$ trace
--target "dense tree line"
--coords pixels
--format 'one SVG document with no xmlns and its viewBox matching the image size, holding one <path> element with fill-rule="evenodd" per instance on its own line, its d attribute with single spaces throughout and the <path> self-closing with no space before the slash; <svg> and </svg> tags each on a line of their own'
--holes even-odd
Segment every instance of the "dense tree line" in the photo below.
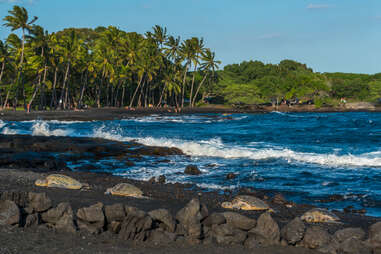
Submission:
<svg viewBox="0 0 381 254">
<path fill-rule="evenodd" d="M 210 91 L 213 96 L 220 96 L 229 104 L 239 103 L 244 104 L 258 104 L 267 103 L 278 104 L 282 101 L 288 101 L 297 103 L 310 102 L 318 106 L 327 105 L 337 106 L 344 99 L 347 101 L 362 101 L 379 102 L 381 95 L 381 73 L 373 75 L 345 73 L 316 73 L 305 65 L 291 60 L 284 60 L 277 64 L 265 64 L 259 61 L 242 62 L 241 64 L 234 64 L 225 66 L 223 70 L 217 72 L 219 80 Z"/>
<path fill-rule="evenodd" d="M 159 26 L 154 26 L 152 30 L 143 35 L 133 32 L 126 32 L 112 26 L 93 29 L 80 29 L 70 28 L 54 33 L 48 33 L 43 27 L 36 25 L 37 17 L 29 18 L 26 8 L 15 6 L 3 20 L 5 25 L 13 31 L 21 31 L 21 37 L 12 32 L 4 41 L 0 41 L 0 108 L 8 107 L 30 109 L 64 109 L 81 108 L 85 106 L 100 107 L 110 106 L 117 107 L 127 106 L 131 107 L 140 106 L 144 107 L 169 105 L 179 107 L 194 106 L 204 92 L 204 86 L 214 80 L 214 74 L 220 62 L 215 59 L 215 53 L 205 47 L 204 40 L 196 37 L 184 40 L 167 34 L 167 29 Z"/>
</svg>

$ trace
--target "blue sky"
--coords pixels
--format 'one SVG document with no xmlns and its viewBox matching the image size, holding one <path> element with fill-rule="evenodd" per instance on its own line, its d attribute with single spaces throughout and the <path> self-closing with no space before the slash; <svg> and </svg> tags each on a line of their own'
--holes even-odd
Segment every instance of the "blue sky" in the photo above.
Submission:
<svg viewBox="0 0 381 254">
<path fill-rule="evenodd" d="M 223 65 L 249 60 L 258 60 L 268 63 L 277 63 L 283 59 L 292 59 L 305 63 L 316 71 L 323 72 L 337 72 L 374 73 L 381 72 L 381 0 L 234 0 L 70 0 L 0 0 L 0 17 L 4 17 L 14 4 L 22 5 L 27 8 L 31 16 L 39 16 L 38 24 L 52 32 L 68 27 L 92 27 L 113 25 L 127 31 L 147 32 L 155 24 L 166 26 L 171 34 L 180 35 L 183 39 L 193 36 L 204 37 L 207 46 L 216 51 L 217 58 L 223 61 Z M 0 38 L 4 39 L 9 33 L 9 28 L 0 26 Z"/>
</svg>

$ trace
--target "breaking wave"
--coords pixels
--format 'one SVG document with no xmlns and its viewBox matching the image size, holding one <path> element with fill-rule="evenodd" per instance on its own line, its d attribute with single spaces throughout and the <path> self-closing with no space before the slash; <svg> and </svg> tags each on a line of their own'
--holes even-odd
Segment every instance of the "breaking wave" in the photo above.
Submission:
<svg viewBox="0 0 381 254">
<path fill-rule="evenodd" d="M 68 136 L 71 132 L 71 130 L 65 130 L 59 129 L 51 130 L 47 122 L 37 121 L 33 124 L 32 129 L 32 135 L 35 136 Z"/>
<path fill-rule="evenodd" d="M 333 167 L 381 167 L 381 158 L 377 156 L 381 152 L 377 152 L 355 155 L 350 155 L 323 154 L 311 153 L 297 152 L 287 148 L 258 148 L 260 149 L 238 146 L 234 146 L 234 147 L 226 145 L 219 138 L 197 141 L 187 141 L 179 139 L 158 138 L 150 137 L 128 137 L 121 135 L 118 130 L 108 131 L 104 125 L 94 131 L 93 135 L 96 137 L 119 141 L 136 141 L 145 145 L 151 146 L 174 147 L 181 149 L 185 154 L 193 156 L 218 157 L 228 159 L 237 159 L 242 158 L 254 160 L 283 159 L 289 163 L 293 163 L 297 162 L 302 163 L 310 163 Z"/>
</svg>

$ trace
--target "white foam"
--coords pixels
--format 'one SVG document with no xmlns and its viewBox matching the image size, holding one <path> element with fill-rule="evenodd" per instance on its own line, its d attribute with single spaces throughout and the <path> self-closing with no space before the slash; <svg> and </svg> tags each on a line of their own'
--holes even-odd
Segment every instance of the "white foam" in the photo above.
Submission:
<svg viewBox="0 0 381 254">
<path fill-rule="evenodd" d="M 73 121 L 57 120 L 43 120 L 45 121 L 37 120 L 29 120 L 27 121 L 21 121 L 21 123 L 38 123 L 42 122 L 56 124 L 68 124 L 81 123 L 85 123 L 86 121 Z M 92 121 L 87 121 L 89 122 L 94 122 Z"/>
<path fill-rule="evenodd" d="M 140 143 L 151 146 L 176 147 L 182 150 L 185 154 L 194 156 L 218 157 L 227 159 L 244 158 L 255 160 L 283 159 L 290 163 L 294 163 L 296 162 L 316 164 L 333 167 L 381 167 L 381 158 L 377 152 L 376 154 L 370 153 L 355 155 L 347 154 L 349 155 L 323 154 L 298 152 L 285 148 L 273 149 L 275 148 L 251 148 L 238 146 L 232 147 L 227 146 L 218 138 L 200 141 L 187 141 L 179 139 L 174 139 L 147 137 L 124 137 L 116 132 L 113 133 L 106 131 L 104 126 L 94 131 L 94 136 L 113 140 L 124 141 L 128 141 L 135 140 Z"/>
<path fill-rule="evenodd" d="M 13 135 L 18 134 L 16 130 L 11 129 L 7 127 L 4 127 L 1 133 L 5 135 Z"/>
<path fill-rule="evenodd" d="M 32 127 L 32 135 L 35 136 L 66 136 L 71 132 L 68 130 L 64 130 L 58 129 L 54 130 L 50 130 L 50 128 L 47 122 L 44 122 L 38 121 L 34 123 Z"/>
<path fill-rule="evenodd" d="M 0 129 L 4 127 L 5 125 L 6 127 L 6 123 L 4 123 L 1 119 L 0 121 Z"/>
</svg>

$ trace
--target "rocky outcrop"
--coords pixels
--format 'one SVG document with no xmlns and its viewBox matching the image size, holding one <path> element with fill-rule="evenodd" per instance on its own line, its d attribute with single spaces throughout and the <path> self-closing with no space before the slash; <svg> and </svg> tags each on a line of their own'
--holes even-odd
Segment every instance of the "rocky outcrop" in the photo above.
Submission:
<svg viewBox="0 0 381 254">
<path fill-rule="evenodd" d="M 298 217 L 297 217 L 291 221 L 286 225 L 282 228 L 281 233 L 282 239 L 286 241 L 288 245 L 295 245 L 300 242 L 303 238 L 305 233 L 306 228 L 304 222 Z"/>
<path fill-rule="evenodd" d="M 324 229 L 318 226 L 312 226 L 308 228 L 306 232 L 302 243 L 304 247 L 312 249 L 318 249 L 322 247 L 328 246 L 331 240 L 331 237 L 328 232 Z"/>
<path fill-rule="evenodd" d="M 136 208 L 132 207 L 125 207 L 126 212 L 126 216 L 121 224 L 119 234 L 119 238 L 126 240 L 143 241 L 147 240 L 149 235 L 149 231 L 152 227 L 153 222 L 151 217 L 144 212 Z"/>
<path fill-rule="evenodd" d="M 29 207 L 33 209 L 33 211 L 38 212 L 42 212 L 46 211 L 50 208 L 52 207 L 52 202 L 48 196 L 47 197 L 46 193 L 38 193 L 30 192 L 28 196 L 29 200 Z"/>
<path fill-rule="evenodd" d="M 202 173 L 198 168 L 196 165 L 188 165 L 185 169 L 184 173 L 188 175 L 198 175 L 202 174 Z"/>
<path fill-rule="evenodd" d="M 158 227 L 162 228 L 162 229 L 171 233 L 174 233 L 176 228 L 176 223 L 172 216 L 167 209 L 159 209 L 151 211 L 148 214 L 154 221 L 158 223 Z"/>
<path fill-rule="evenodd" d="M 2 200 L 4 201 L 0 201 L 0 225 L 12 225 L 19 224 L 20 222 L 20 210 L 18 206 L 17 206 L 15 202 L 8 200 Z"/>
<path fill-rule="evenodd" d="M 77 211 L 77 222 L 78 226 L 81 230 L 85 230 L 93 234 L 98 234 L 102 232 L 103 232 L 105 224 L 104 207 L 103 203 L 98 203 L 89 207 L 81 208 Z"/>
<path fill-rule="evenodd" d="M 278 225 L 268 212 L 264 213 L 259 217 L 257 222 L 257 226 L 249 231 L 249 236 L 246 244 L 244 245 L 255 246 L 267 246 L 278 245 L 280 241 L 280 230 Z"/>
</svg>

